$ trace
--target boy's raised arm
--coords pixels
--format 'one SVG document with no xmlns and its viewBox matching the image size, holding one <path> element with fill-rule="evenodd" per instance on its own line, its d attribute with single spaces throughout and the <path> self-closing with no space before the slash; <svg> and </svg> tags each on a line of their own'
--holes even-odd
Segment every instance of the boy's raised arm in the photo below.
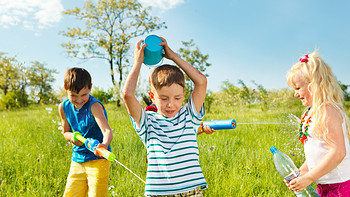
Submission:
<svg viewBox="0 0 350 197">
<path fill-rule="evenodd" d="M 138 77 L 140 73 L 141 66 L 144 58 L 144 49 L 147 45 L 148 44 L 144 44 L 140 47 L 141 42 L 143 42 L 143 40 L 139 40 L 141 41 L 137 42 L 134 54 L 134 63 L 132 68 L 126 80 L 126 82 L 122 93 L 124 102 L 130 115 L 135 121 L 138 126 L 140 126 L 141 112 L 142 109 L 140 104 L 138 100 L 136 99 L 135 94 L 136 87 L 137 85 Z"/>
<path fill-rule="evenodd" d="M 174 52 L 170 49 L 165 39 L 161 37 L 161 39 L 164 41 L 160 44 L 164 47 L 165 53 L 165 57 L 175 62 L 189 77 L 193 82 L 194 84 L 194 88 L 192 93 L 192 97 L 194 104 L 194 105 L 196 109 L 199 113 L 203 105 L 205 99 L 207 86 L 207 80 L 206 76 L 202 74 L 202 73 L 191 65 L 182 59 Z"/>
</svg>

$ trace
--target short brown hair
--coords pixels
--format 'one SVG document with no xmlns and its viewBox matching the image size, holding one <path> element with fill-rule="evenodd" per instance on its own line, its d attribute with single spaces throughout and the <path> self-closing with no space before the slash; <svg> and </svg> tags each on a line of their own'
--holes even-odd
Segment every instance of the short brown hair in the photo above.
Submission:
<svg viewBox="0 0 350 197">
<path fill-rule="evenodd" d="M 79 68 L 75 67 L 67 70 L 64 77 L 64 89 L 67 90 L 77 93 L 79 93 L 82 88 L 88 87 L 88 89 L 91 89 L 92 84 L 91 81 L 91 77 L 89 73 L 89 72 L 82 68 Z"/>
<path fill-rule="evenodd" d="M 176 66 L 165 64 L 164 65 L 154 68 L 149 77 L 149 80 L 150 86 L 155 88 L 156 89 L 160 89 L 165 86 L 170 86 L 174 83 L 175 83 L 183 87 L 185 87 L 185 78 L 183 72 Z"/>
</svg>

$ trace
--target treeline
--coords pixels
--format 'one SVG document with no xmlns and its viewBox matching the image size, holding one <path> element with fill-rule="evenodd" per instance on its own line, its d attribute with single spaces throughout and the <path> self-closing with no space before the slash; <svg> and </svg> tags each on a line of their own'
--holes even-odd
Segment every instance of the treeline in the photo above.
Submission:
<svg viewBox="0 0 350 197">
<path fill-rule="evenodd" d="M 294 96 L 295 91 L 289 88 L 275 89 L 269 90 L 265 89 L 263 85 L 259 84 L 252 80 L 254 87 L 248 87 L 243 80 L 238 80 L 237 86 L 233 83 L 225 80 L 222 84 L 221 90 L 215 93 L 209 92 L 206 97 L 206 110 L 210 112 L 210 107 L 213 105 L 224 107 L 243 106 L 250 106 L 257 105 L 264 111 L 277 107 L 291 107 L 295 105 L 300 105 L 299 99 Z M 348 89 L 350 85 L 345 85 L 340 82 L 338 82 L 344 93 L 344 100 L 347 101 L 346 105 L 349 106 L 350 97 L 350 93 Z"/>
<path fill-rule="evenodd" d="M 46 64 L 36 61 L 29 64 L 20 62 L 14 57 L 7 57 L 3 55 L 0 55 L 0 109 L 9 109 L 26 107 L 32 104 L 56 104 L 63 101 L 66 97 L 63 88 L 54 91 L 53 84 L 55 81 L 54 74 L 58 74 L 56 70 L 47 68 Z M 102 88 L 95 87 L 91 94 L 102 102 L 106 103 L 115 101 L 117 97 L 113 96 L 118 94 L 119 91 L 114 88 L 111 88 L 105 92 Z"/>
<path fill-rule="evenodd" d="M 29 64 L 21 63 L 13 57 L 0 56 L 0 109 L 8 109 L 25 107 L 32 104 L 56 104 L 65 99 L 65 93 L 63 89 L 55 92 L 52 85 L 55 81 L 54 74 L 57 73 L 55 69 L 48 69 L 45 64 L 36 61 Z M 288 106 L 298 104 L 299 100 L 294 97 L 294 91 L 288 88 L 268 90 L 262 85 L 252 81 L 254 87 L 248 87 L 243 80 L 238 80 L 237 84 L 227 81 L 222 82 L 222 86 L 218 92 L 208 92 L 206 99 L 206 110 L 210 112 L 210 106 L 215 105 L 225 107 L 258 105 L 264 111 L 273 108 L 271 107 Z M 91 94 L 104 103 L 120 101 L 120 91 L 117 87 L 111 88 L 106 91 L 95 86 Z M 345 85 L 340 82 L 339 83 L 344 92 L 344 97 L 345 101 L 350 101 L 349 85 Z M 144 96 L 143 100 L 145 105 L 150 104 L 150 99 Z M 136 90 L 138 95 L 144 95 L 145 90 L 140 89 Z M 187 87 L 189 91 L 191 89 Z"/>
</svg>

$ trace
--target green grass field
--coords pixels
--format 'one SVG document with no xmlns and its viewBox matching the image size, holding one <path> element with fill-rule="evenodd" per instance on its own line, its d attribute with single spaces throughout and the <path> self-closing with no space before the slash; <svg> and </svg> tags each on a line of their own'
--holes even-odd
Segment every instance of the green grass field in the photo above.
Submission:
<svg viewBox="0 0 350 197">
<path fill-rule="evenodd" d="M 233 130 L 220 130 L 211 135 L 201 134 L 198 138 L 198 144 L 200 152 L 200 163 L 209 187 L 204 192 L 204 196 L 295 196 L 292 192 L 286 187 L 281 176 L 275 169 L 269 148 L 274 145 L 281 151 L 291 156 L 298 167 L 303 163 L 303 150 L 302 145 L 297 139 L 297 125 L 259 124 L 239 125 L 239 123 L 261 122 L 292 123 L 288 114 L 292 113 L 299 117 L 303 109 L 303 106 L 293 107 L 287 106 L 279 108 L 272 108 L 264 113 L 258 106 L 244 107 L 236 107 L 229 109 L 212 106 L 211 112 L 206 114 L 205 120 L 234 119 L 238 122 L 237 128 Z M 59 129 L 60 120 L 56 106 L 33 106 L 29 108 L 0 112 L 0 196 L 62 196 L 65 188 L 66 179 L 69 171 L 72 146 L 65 141 Z M 124 107 L 120 108 L 110 104 L 106 106 L 109 118 L 109 122 L 114 131 L 114 137 L 112 143 L 112 150 L 116 155 L 118 160 L 145 180 L 146 176 L 146 150 L 133 129 L 128 115 Z M 110 169 L 109 196 L 143 196 L 144 184 L 121 166 L 113 163 Z M 48 110 L 45 108 L 52 108 L 52 113 Z"/>
</svg>

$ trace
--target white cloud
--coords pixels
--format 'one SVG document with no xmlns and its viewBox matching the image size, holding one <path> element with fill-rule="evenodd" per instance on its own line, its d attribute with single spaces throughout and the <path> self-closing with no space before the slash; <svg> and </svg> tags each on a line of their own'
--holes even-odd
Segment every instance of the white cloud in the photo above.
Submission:
<svg viewBox="0 0 350 197">
<path fill-rule="evenodd" d="M 12 26 L 20 25 L 25 29 L 32 30 L 39 29 L 43 29 L 53 25 L 57 23 L 61 20 L 62 16 L 62 12 L 64 9 L 61 0 L 0 0 L 0 27 L 9 28 Z"/>
<path fill-rule="evenodd" d="M 163 11 L 169 10 L 174 8 L 184 3 L 184 0 L 139 0 L 140 3 L 145 6 L 151 6 L 153 8 L 159 8 Z"/>
</svg>

